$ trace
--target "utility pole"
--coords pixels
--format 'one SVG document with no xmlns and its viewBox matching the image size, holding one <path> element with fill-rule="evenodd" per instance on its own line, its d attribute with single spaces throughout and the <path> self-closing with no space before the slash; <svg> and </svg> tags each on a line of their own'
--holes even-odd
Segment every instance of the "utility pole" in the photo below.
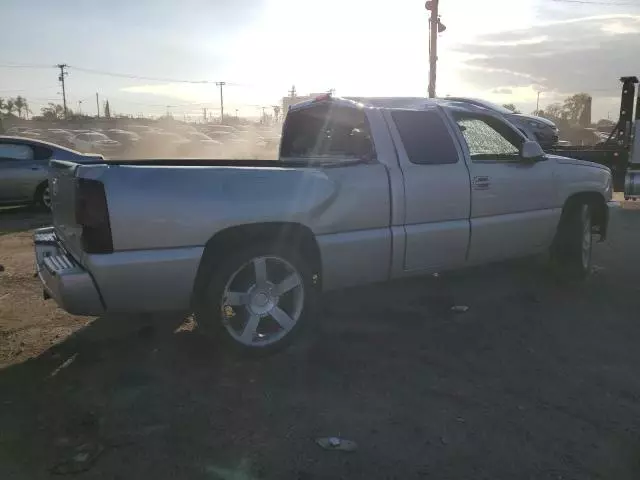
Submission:
<svg viewBox="0 0 640 480">
<path fill-rule="evenodd" d="M 99 95 L 97 91 L 96 94 L 96 102 L 97 114 L 97 118 L 100 118 L 100 114 L 99 99 Z"/>
<path fill-rule="evenodd" d="M 63 103 L 64 115 L 65 119 L 67 119 L 67 108 L 66 99 L 65 80 L 65 76 L 69 74 L 66 72 L 67 64 L 59 64 L 56 66 L 60 69 L 60 73 L 58 79 L 61 83 L 63 99 Z"/>
<path fill-rule="evenodd" d="M 438 58 L 437 51 L 437 46 L 438 34 L 443 32 L 446 30 L 446 26 L 441 23 L 438 11 L 439 7 L 439 0 L 427 0 L 425 4 L 426 9 L 431 12 L 429 23 L 429 28 L 430 32 L 429 39 L 429 85 L 428 90 L 429 98 L 434 98 L 436 95 L 436 66 Z"/>
<path fill-rule="evenodd" d="M 78 103 L 78 114 L 81 115 L 82 115 L 82 100 L 79 100 Z"/>
<path fill-rule="evenodd" d="M 226 82 L 216 82 L 216 86 L 220 86 L 220 101 L 221 115 L 221 119 L 220 123 L 223 124 L 224 122 L 224 113 L 223 92 L 223 86 L 226 85 Z"/>
<path fill-rule="evenodd" d="M 295 98 L 296 96 L 296 89 L 294 84 L 291 89 L 288 93 L 289 93 L 290 98 Z"/>
<path fill-rule="evenodd" d="M 540 96 L 541 92 L 539 90 L 537 93 L 536 114 L 537 115 L 539 115 L 539 104 Z"/>
<path fill-rule="evenodd" d="M 205 106 L 203 109 L 203 118 L 205 124 L 207 121 L 207 110 Z"/>
<path fill-rule="evenodd" d="M 237 121 L 239 117 L 238 116 L 239 109 L 236 108 L 235 111 L 235 115 Z"/>
</svg>

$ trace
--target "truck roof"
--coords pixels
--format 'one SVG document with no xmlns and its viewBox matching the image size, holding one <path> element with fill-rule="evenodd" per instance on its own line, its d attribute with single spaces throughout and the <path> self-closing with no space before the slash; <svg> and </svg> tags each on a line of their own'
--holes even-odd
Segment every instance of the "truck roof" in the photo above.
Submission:
<svg viewBox="0 0 640 480">
<path fill-rule="evenodd" d="M 304 109 L 322 103 L 330 103 L 339 106 L 350 108 L 372 108 L 387 109 L 422 110 L 431 106 L 441 106 L 461 111 L 489 113 L 495 115 L 495 112 L 487 108 L 475 104 L 464 102 L 459 99 L 414 97 L 334 97 L 329 94 L 321 95 L 314 99 L 304 101 L 290 106 L 288 110 L 293 111 Z"/>
</svg>

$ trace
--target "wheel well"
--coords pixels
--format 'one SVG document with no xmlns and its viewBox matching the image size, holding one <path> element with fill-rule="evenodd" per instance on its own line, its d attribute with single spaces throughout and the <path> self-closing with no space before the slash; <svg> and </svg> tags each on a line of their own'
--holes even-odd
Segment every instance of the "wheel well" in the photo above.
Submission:
<svg viewBox="0 0 640 480">
<path fill-rule="evenodd" d="M 317 286 L 321 287 L 321 260 L 320 251 L 313 232 L 307 227 L 301 224 L 286 222 L 268 222 L 230 227 L 215 234 L 205 245 L 204 252 L 199 265 L 195 280 L 192 300 L 195 301 L 199 297 L 207 282 L 209 274 L 222 259 L 226 258 L 229 252 L 250 246 L 260 242 L 285 245 L 300 252 L 303 257 L 310 263 L 313 274 L 317 276 Z"/>
<path fill-rule="evenodd" d="M 580 192 L 572 195 L 567 199 L 563 208 L 562 217 L 563 218 L 575 207 L 582 204 L 586 204 L 590 206 L 592 215 L 592 223 L 596 232 L 600 235 L 602 240 L 606 237 L 608 221 L 608 216 L 607 205 L 604 196 L 597 192 Z"/>
<path fill-rule="evenodd" d="M 34 195 L 34 201 L 38 202 L 41 193 L 47 185 L 49 180 L 45 180 L 39 184 L 38 185 L 35 190 Z"/>
</svg>

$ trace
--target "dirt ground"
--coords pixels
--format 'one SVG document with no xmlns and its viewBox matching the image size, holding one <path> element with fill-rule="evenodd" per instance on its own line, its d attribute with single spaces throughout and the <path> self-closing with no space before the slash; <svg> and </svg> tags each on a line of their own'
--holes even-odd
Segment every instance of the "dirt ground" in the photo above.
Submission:
<svg viewBox="0 0 640 480">
<path fill-rule="evenodd" d="M 181 316 L 80 318 L 67 315 L 43 299 L 34 271 L 29 230 L 49 220 L 22 209 L 0 212 L 0 293 L 0 479 L 45 479 L 67 473 L 82 479 L 414 479 L 640 479 L 640 231 L 640 208 L 627 204 L 613 212 L 610 241 L 595 247 L 594 276 L 583 285 L 566 285 L 553 280 L 541 263 L 526 261 L 327 294 L 316 323 L 304 338 L 285 353 L 258 361 L 241 360 L 222 355 Z M 336 435 L 357 442 L 356 452 L 325 451 L 313 442 L 317 436 Z M 470 306 L 466 313 L 456 314 L 449 309 L 454 304 Z"/>
</svg>

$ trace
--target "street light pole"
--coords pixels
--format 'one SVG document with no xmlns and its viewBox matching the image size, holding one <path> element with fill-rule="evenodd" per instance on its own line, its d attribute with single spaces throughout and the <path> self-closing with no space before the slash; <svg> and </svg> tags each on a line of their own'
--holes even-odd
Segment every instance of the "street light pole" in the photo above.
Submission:
<svg viewBox="0 0 640 480">
<path fill-rule="evenodd" d="M 429 41 L 429 79 L 428 94 L 429 98 L 435 98 L 436 94 L 436 72 L 438 55 L 437 57 L 437 44 L 439 28 L 439 20 L 438 16 L 439 0 L 428 0 L 425 4 L 425 8 L 431 12 L 429 23 L 430 32 Z"/>
<path fill-rule="evenodd" d="M 221 115 L 221 119 L 220 123 L 223 124 L 224 122 L 224 113 L 223 92 L 223 86 L 226 85 L 226 82 L 216 82 L 216 85 L 220 87 L 220 101 Z"/>
</svg>

